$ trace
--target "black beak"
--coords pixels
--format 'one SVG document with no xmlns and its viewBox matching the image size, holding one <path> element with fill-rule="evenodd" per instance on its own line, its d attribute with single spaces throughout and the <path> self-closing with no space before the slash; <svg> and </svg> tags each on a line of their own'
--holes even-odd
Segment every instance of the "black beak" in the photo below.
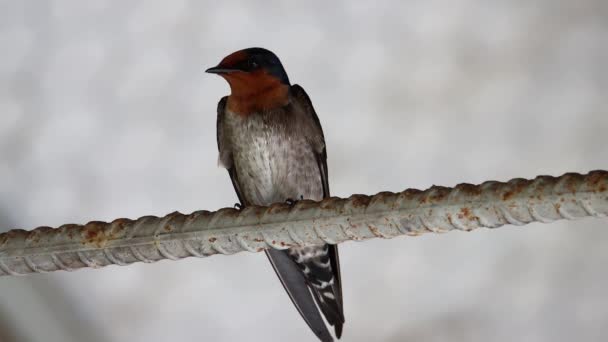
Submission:
<svg viewBox="0 0 608 342">
<path fill-rule="evenodd" d="M 207 69 L 205 72 L 207 73 L 220 74 L 225 74 L 235 72 L 237 72 L 241 70 L 236 69 L 220 67 L 221 66 L 218 66 Z"/>
</svg>

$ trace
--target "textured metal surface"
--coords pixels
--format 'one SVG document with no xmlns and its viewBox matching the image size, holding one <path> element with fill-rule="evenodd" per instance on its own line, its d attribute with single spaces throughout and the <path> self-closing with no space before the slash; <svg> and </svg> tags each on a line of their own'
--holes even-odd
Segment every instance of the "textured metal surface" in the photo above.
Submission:
<svg viewBox="0 0 608 342">
<path fill-rule="evenodd" d="M 321 202 L 301 201 L 291 208 L 285 204 L 276 204 L 269 207 L 250 207 L 240 211 L 228 207 L 215 212 L 200 211 L 187 215 L 175 212 L 163 217 L 145 216 L 135 220 L 117 219 L 109 223 L 94 221 L 83 225 L 67 224 L 58 228 L 40 227 L 31 231 L 13 230 L 0 234 L 0 275 L 20 275 L 65 270 L 69 271 L 85 267 L 96 268 L 114 264 L 125 265 L 135 262 L 152 262 L 164 259 L 176 260 L 191 256 L 202 257 L 220 253 L 230 254 L 242 251 L 258 252 L 266 248 L 282 249 L 297 246 L 344 242 L 350 240 L 359 241 L 377 237 L 390 238 L 401 235 L 417 235 L 427 232 L 446 232 L 455 229 L 469 231 L 480 227 L 495 228 L 506 224 L 523 225 L 532 222 L 550 222 L 561 219 L 575 219 L 589 216 L 604 217 L 608 214 L 608 171 L 593 171 L 586 175 L 570 173 L 559 177 L 540 176 L 532 180 L 514 179 L 506 183 L 489 181 L 479 185 L 461 184 L 453 188 L 435 186 L 425 191 L 409 189 L 399 193 L 383 192 L 373 196 L 354 195 L 347 199 L 331 198 Z"/>
</svg>

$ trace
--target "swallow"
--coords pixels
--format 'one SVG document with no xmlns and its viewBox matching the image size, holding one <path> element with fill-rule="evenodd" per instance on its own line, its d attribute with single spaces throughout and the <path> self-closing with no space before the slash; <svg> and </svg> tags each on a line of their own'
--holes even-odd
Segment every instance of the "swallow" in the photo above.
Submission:
<svg viewBox="0 0 608 342">
<path fill-rule="evenodd" d="M 226 168 L 242 207 L 305 199 L 319 201 L 330 196 L 328 180 L 327 155 L 324 136 L 320 122 L 309 97 L 302 87 L 296 84 L 292 85 L 280 60 L 273 52 L 263 48 L 249 48 L 229 54 L 216 66 L 205 71 L 223 77 L 229 84 L 231 94 L 220 99 L 217 109 L 217 139 L 220 166 Z M 335 244 L 311 247 L 295 247 L 284 250 L 267 249 L 265 252 L 288 295 L 304 320 L 317 337 L 323 342 L 334 341 L 321 316 L 320 311 L 329 324 L 334 327 L 336 337 L 340 339 L 344 322 L 343 303 L 338 248 Z"/>
</svg>

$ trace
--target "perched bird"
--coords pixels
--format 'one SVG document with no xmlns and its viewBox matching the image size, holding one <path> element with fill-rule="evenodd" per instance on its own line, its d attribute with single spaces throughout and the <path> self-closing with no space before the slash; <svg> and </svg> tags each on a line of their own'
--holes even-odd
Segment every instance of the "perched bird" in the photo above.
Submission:
<svg viewBox="0 0 608 342">
<path fill-rule="evenodd" d="M 241 206 L 260 205 L 303 199 L 321 200 L 329 196 L 326 146 L 321 126 L 310 99 L 302 87 L 290 84 L 289 79 L 278 57 L 270 51 L 262 48 L 249 48 L 229 54 L 216 67 L 208 68 L 206 72 L 221 75 L 229 84 L 231 93 L 220 100 L 217 110 L 217 138 L 220 165 L 227 169 Z M 344 321 L 340 271 L 337 245 L 327 245 L 316 247 L 296 247 L 285 250 L 266 249 L 266 254 L 296 308 L 321 342 L 333 340 L 319 312 L 319 308 L 329 324 L 334 326 L 336 338 L 340 338 Z"/>
</svg>

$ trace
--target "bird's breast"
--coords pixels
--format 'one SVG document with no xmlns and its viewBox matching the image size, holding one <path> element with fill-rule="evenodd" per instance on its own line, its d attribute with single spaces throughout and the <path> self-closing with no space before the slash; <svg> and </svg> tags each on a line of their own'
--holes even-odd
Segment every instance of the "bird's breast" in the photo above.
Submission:
<svg viewBox="0 0 608 342">
<path fill-rule="evenodd" d="M 266 205 L 291 199 L 296 200 L 302 198 L 320 200 L 323 194 L 321 178 L 313 149 L 305 136 L 296 133 L 283 124 L 277 123 L 261 115 L 252 115 L 245 117 L 228 112 L 226 120 L 227 128 L 230 132 L 229 137 L 232 149 L 233 159 L 240 187 L 246 200 L 250 203 L 260 205 Z"/>
</svg>

